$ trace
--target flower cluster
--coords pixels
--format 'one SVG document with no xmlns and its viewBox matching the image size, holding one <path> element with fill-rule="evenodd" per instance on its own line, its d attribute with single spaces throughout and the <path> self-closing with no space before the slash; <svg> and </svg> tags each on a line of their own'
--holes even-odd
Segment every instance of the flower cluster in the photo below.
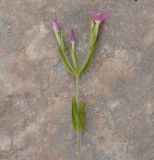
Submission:
<svg viewBox="0 0 154 160">
<path fill-rule="evenodd" d="M 109 14 L 105 12 L 100 13 L 92 12 L 87 15 L 90 17 L 91 17 L 92 21 L 99 24 L 104 21 L 109 17 Z M 57 34 L 58 34 L 58 33 L 60 30 L 59 26 L 56 20 L 53 20 L 52 23 L 52 28 L 54 33 Z M 75 43 L 75 33 L 73 29 L 70 31 L 70 38 L 71 44 L 74 43 Z"/>
</svg>

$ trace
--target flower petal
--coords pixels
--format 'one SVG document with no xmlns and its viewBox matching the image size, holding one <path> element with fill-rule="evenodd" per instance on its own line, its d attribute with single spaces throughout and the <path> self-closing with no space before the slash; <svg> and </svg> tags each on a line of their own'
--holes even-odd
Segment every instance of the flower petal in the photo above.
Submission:
<svg viewBox="0 0 154 160">
<path fill-rule="evenodd" d="M 87 15 L 90 16 L 94 21 L 98 21 L 101 22 L 107 19 L 109 15 L 109 14 L 105 12 L 101 13 L 92 12 Z"/>
</svg>

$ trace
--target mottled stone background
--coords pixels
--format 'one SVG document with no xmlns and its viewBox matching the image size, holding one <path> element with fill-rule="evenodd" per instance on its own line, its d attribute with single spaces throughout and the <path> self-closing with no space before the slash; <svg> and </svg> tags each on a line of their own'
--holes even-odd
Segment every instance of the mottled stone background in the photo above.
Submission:
<svg viewBox="0 0 154 160">
<path fill-rule="evenodd" d="M 92 11 L 105 11 L 109 12 L 111 16 L 101 28 L 99 42 L 97 49 L 89 70 L 85 73 L 81 79 L 81 97 L 86 103 L 86 130 L 82 134 L 82 160 L 154 160 L 154 0 L 138 0 L 137 2 L 133 0 L 0 0 L 0 160 L 76 160 L 76 136 L 71 124 L 71 98 L 75 92 L 75 86 L 74 79 L 66 73 L 64 68 L 59 59 L 56 44 L 51 29 L 51 19 L 58 19 L 63 29 L 67 42 L 69 41 L 68 36 L 68 32 L 72 27 L 76 30 L 78 39 L 77 45 L 78 49 L 78 54 L 82 63 L 87 51 L 87 41 L 89 22 L 87 16 L 87 12 Z"/>
</svg>

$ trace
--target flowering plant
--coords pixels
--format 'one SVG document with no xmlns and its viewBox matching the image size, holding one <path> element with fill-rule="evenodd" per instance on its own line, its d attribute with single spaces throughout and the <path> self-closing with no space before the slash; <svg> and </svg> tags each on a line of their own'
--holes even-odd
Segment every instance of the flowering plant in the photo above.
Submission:
<svg viewBox="0 0 154 160">
<path fill-rule="evenodd" d="M 72 61 L 71 63 L 66 54 L 66 47 L 61 30 L 56 20 L 52 21 L 52 27 L 55 38 L 58 46 L 59 56 L 66 69 L 68 73 L 75 77 L 76 81 L 76 94 L 73 98 L 72 96 L 72 124 L 77 134 L 77 140 L 78 156 L 78 160 L 80 160 L 80 154 L 81 136 L 81 132 L 85 129 L 84 112 L 85 104 L 80 100 L 79 81 L 82 74 L 87 70 L 90 63 L 96 47 L 97 37 L 98 39 L 98 33 L 100 26 L 101 22 L 106 20 L 108 18 L 108 14 L 106 13 L 91 13 L 87 15 L 91 18 L 90 32 L 89 35 L 88 53 L 83 64 L 80 66 L 79 66 L 75 48 L 75 34 L 74 30 L 71 30 L 70 35 L 70 45 L 71 45 L 70 49 L 70 53 Z"/>
</svg>

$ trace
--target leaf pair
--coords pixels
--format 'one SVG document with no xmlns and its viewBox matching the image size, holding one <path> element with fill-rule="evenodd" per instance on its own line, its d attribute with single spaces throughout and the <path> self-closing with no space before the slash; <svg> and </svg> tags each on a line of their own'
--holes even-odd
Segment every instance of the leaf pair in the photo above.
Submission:
<svg viewBox="0 0 154 160">
<path fill-rule="evenodd" d="M 75 130 L 79 132 L 82 132 L 80 131 L 84 130 L 84 125 L 85 127 L 84 120 L 84 109 L 85 105 L 81 102 L 78 103 L 78 105 L 74 96 L 72 99 L 72 124 Z"/>
</svg>

